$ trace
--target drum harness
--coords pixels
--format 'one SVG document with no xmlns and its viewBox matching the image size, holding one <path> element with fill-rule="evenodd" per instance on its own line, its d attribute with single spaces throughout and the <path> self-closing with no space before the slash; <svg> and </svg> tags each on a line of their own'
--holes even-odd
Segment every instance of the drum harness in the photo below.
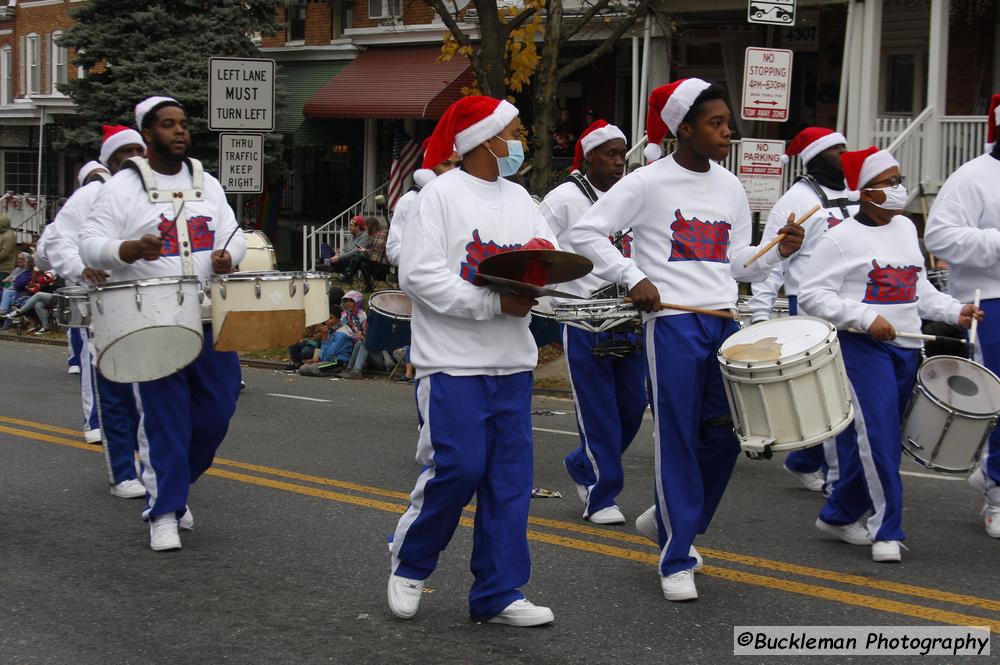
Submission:
<svg viewBox="0 0 1000 665">
<path fill-rule="evenodd" d="M 597 336 L 595 332 L 595 343 L 591 351 L 595 357 L 609 357 L 623 358 L 636 352 L 641 351 L 643 347 L 639 337 L 634 335 L 634 322 L 630 321 L 608 330 L 610 337 L 605 343 L 596 342 Z M 591 184 L 581 172 L 574 171 L 568 177 L 590 201 L 592 205 L 598 201 L 598 195 Z M 621 289 L 618 284 L 611 284 L 591 294 L 589 300 L 619 298 Z M 631 228 L 618 232 L 611 240 L 616 248 L 624 253 L 624 237 L 631 232 Z"/>
<path fill-rule="evenodd" d="M 836 207 L 840 210 L 846 219 L 852 216 L 848 209 L 848 205 L 857 205 L 858 201 L 852 201 L 846 197 L 841 197 L 833 199 L 829 199 L 822 187 L 815 178 L 807 174 L 805 174 L 796 178 L 793 183 L 801 181 L 808 185 L 819 199 L 821 204 L 824 209 L 828 209 Z"/>
</svg>

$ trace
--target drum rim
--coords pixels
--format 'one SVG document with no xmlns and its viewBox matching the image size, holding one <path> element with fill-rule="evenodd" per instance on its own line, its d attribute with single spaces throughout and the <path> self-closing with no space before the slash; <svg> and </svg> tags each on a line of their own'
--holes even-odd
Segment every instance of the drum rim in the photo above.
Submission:
<svg viewBox="0 0 1000 665">
<path fill-rule="evenodd" d="M 134 280 L 110 282 L 98 285 L 87 286 L 88 293 L 100 292 L 117 289 L 166 285 L 201 284 L 200 278 L 195 275 L 185 275 L 181 276 L 172 276 L 143 278 Z"/>
<path fill-rule="evenodd" d="M 934 404 L 953 414 L 958 414 L 971 419 L 980 420 L 995 418 L 1000 414 L 1000 410 L 993 412 L 974 412 L 961 409 L 946 403 L 935 395 L 931 393 L 922 380 L 922 371 L 926 365 L 936 361 L 936 359 L 945 360 L 956 360 L 961 361 L 965 364 L 971 364 L 982 370 L 987 375 L 993 379 L 998 389 L 1000 386 L 1000 377 L 983 365 L 969 359 L 958 356 L 944 354 L 927 358 L 917 369 L 914 392 L 920 391 Z"/>
<path fill-rule="evenodd" d="M 839 344 L 838 331 L 832 323 L 816 317 L 797 315 L 793 317 L 781 317 L 767 320 L 746 328 L 741 329 L 726 338 L 720 346 L 717 352 L 718 361 L 727 367 L 758 370 L 770 368 L 786 368 L 790 365 L 808 359 L 816 353 L 834 344 Z M 828 330 L 827 336 L 820 342 L 787 357 L 769 361 L 745 361 L 731 359 L 725 356 L 724 351 L 726 345 L 733 337 L 763 324 L 780 321 L 787 323 L 795 320 L 810 321 L 815 321 L 824 325 Z"/>
<path fill-rule="evenodd" d="M 83 285 L 68 285 L 56 289 L 53 293 L 54 296 L 70 299 L 86 299 L 87 294 L 90 292 L 90 287 Z"/>
<path fill-rule="evenodd" d="M 301 280 L 303 273 L 300 271 L 256 271 L 254 272 L 241 272 L 222 275 L 214 275 L 208 279 L 210 283 L 231 282 L 279 281 Z"/>
<path fill-rule="evenodd" d="M 374 313 L 396 320 L 407 321 L 412 321 L 412 312 L 408 315 L 389 312 L 383 308 L 378 306 L 377 302 L 377 298 L 380 294 L 389 293 L 402 295 L 410 302 L 412 307 L 413 300 L 400 289 L 384 289 L 374 292 L 370 295 L 368 300 L 369 314 Z"/>
</svg>

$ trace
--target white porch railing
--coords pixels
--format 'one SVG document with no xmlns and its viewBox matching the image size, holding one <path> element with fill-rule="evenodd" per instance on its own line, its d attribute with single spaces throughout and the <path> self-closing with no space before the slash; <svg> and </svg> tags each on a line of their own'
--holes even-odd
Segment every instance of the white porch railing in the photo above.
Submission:
<svg viewBox="0 0 1000 665">
<path fill-rule="evenodd" d="M 346 240 L 348 232 L 347 228 L 351 218 L 357 215 L 365 215 L 374 214 L 377 208 L 375 201 L 376 196 L 386 196 L 388 183 L 384 183 L 348 208 L 321 226 L 304 226 L 303 231 L 303 271 L 310 271 L 315 269 L 321 245 L 325 243 L 329 245 L 334 253 L 338 252 Z"/>
<path fill-rule="evenodd" d="M 48 208 L 56 202 L 55 197 L 37 196 L 30 194 L 16 194 L 9 192 L 0 197 L 0 212 L 8 215 L 11 219 L 11 227 L 15 231 L 17 243 L 32 243 L 40 234 L 44 226 L 54 215 L 54 211 Z"/>
<path fill-rule="evenodd" d="M 896 158 L 900 165 L 900 170 L 911 184 L 908 190 L 908 204 L 914 200 L 920 193 L 919 184 L 923 182 L 923 161 L 925 134 L 925 124 L 933 115 L 932 107 L 927 107 L 922 112 L 912 119 L 903 131 L 884 148 Z"/>
<path fill-rule="evenodd" d="M 942 172 L 946 177 L 967 161 L 982 154 L 985 150 L 987 125 L 986 118 L 982 116 L 945 116 L 941 118 L 942 130 L 942 151 L 943 167 Z"/>
</svg>

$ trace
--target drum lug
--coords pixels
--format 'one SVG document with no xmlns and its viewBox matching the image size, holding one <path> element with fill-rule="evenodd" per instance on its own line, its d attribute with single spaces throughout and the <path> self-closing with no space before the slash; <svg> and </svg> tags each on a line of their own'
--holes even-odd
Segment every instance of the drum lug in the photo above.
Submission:
<svg viewBox="0 0 1000 665">
<path fill-rule="evenodd" d="M 219 291 L 220 295 L 223 300 L 227 299 L 227 290 L 226 286 L 225 281 L 222 281 L 219 286 Z"/>
<path fill-rule="evenodd" d="M 138 289 L 138 284 L 135 287 L 135 299 L 137 310 L 141 311 L 142 307 L 142 296 Z"/>
<path fill-rule="evenodd" d="M 304 279 L 303 284 L 303 294 L 304 296 L 308 295 L 310 289 L 310 285 L 308 281 Z M 294 298 L 294 283 L 290 287 L 291 292 L 290 295 Z"/>
<path fill-rule="evenodd" d="M 255 296 L 258 301 L 261 297 L 261 286 L 260 279 L 256 277 L 255 284 Z"/>
<path fill-rule="evenodd" d="M 740 436 L 740 447 L 750 459 L 770 459 L 773 455 L 771 448 L 775 440 L 769 438 L 752 436 L 748 437 Z"/>
<path fill-rule="evenodd" d="M 297 288 L 296 284 L 294 279 L 289 282 L 289 296 L 294 298 Z"/>
<path fill-rule="evenodd" d="M 177 294 L 177 301 L 179 306 L 183 304 L 185 295 L 183 291 L 178 289 Z"/>
</svg>

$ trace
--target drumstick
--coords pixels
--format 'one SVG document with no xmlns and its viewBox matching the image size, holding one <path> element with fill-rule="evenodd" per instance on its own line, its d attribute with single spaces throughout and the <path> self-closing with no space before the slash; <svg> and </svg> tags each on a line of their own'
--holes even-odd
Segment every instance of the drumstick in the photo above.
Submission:
<svg viewBox="0 0 1000 665">
<path fill-rule="evenodd" d="M 978 321 L 973 314 L 970 330 L 968 343 L 969 353 L 969 359 L 974 361 L 974 351 L 975 347 Z M 975 291 L 974 300 L 974 308 L 979 309 L 981 293 L 981 289 L 977 288 Z"/>
<path fill-rule="evenodd" d="M 778 244 L 785 239 L 786 234 L 780 233 L 766 245 L 762 248 L 748 261 L 744 264 L 744 268 L 748 267 Z M 798 219 L 793 221 L 791 224 L 797 226 L 801 225 L 810 218 L 820 209 L 820 205 L 818 204 Z"/>
<path fill-rule="evenodd" d="M 660 302 L 659 309 L 668 309 L 708 315 L 731 320 L 736 319 L 731 313 L 718 310 L 714 310 L 689 306 L 669 303 Z M 629 303 L 633 302 L 631 297 L 625 297 L 622 302 Z"/>
<path fill-rule="evenodd" d="M 895 336 L 901 338 L 914 339 L 928 341 L 941 341 L 967 343 L 967 340 L 961 338 L 937 335 L 933 335 L 911 332 L 903 332 L 897 331 Z M 849 328 L 847 332 L 869 335 L 867 331 L 855 328 Z"/>
<path fill-rule="evenodd" d="M 220 254 L 224 254 L 229 243 L 232 239 L 237 231 L 239 231 L 240 227 L 238 224 L 232 233 L 231 233 L 223 247 Z"/>
</svg>

